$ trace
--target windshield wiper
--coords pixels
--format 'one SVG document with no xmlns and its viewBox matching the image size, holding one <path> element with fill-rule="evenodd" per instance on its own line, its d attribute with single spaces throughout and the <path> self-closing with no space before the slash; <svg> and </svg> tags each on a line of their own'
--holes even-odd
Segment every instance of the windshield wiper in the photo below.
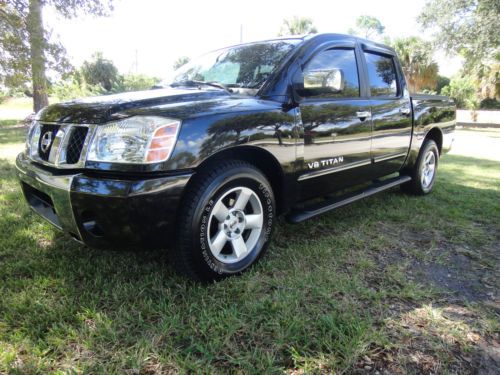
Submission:
<svg viewBox="0 0 500 375">
<path fill-rule="evenodd" d="M 214 87 L 222 89 L 230 93 L 233 93 L 233 90 L 221 83 L 217 82 L 211 82 L 195 80 L 185 80 L 183 81 L 175 82 L 170 85 L 170 86 L 174 87 L 183 86 L 202 86 L 202 85 Z"/>
</svg>

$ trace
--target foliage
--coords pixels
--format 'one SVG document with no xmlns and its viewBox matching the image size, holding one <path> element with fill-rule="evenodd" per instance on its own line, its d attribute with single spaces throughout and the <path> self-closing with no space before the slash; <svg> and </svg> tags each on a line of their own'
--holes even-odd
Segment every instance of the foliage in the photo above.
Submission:
<svg viewBox="0 0 500 375">
<path fill-rule="evenodd" d="M 294 35 L 298 35 L 311 34 L 317 33 L 317 29 L 314 25 L 312 19 L 305 17 L 294 16 L 290 19 L 284 19 L 278 36 Z"/>
<path fill-rule="evenodd" d="M 0 104 L 6 100 L 9 96 L 7 91 L 2 89 L 0 89 Z"/>
<path fill-rule="evenodd" d="M 67 100 L 80 98 L 84 97 L 97 95 L 101 93 L 98 87 L 93 86 L 86 83 L 82 76 L 80 72 L 77 71 L 71 75 L 67 78 L 59 81 L 53 85 L 51 90 L 53 95 L 57 97 L 60 100 Z"/>
<path fill-rule="evenodd" d="M 83 74 L 79 71 L 76 71 L 66 79 L 59 82 L 52 86 L 52 93 L 61 100 L 66 100 L 92 96 L 133 91 L 148 90 L 157 84 L 160 80 L 159 78 L 138 74 L 132 74 L 118 75 L 111 88 L 107 90 L 100 84 L 94 85 L 90 84 L 83 78 Z"/>
<path fill-rule="evenodd" d="M 30 89 L 34 99 L 34 109 L 38 110 L 48 103 L 47 94 L 47 84 L 46 69 L 62 74 L 67 73 L 71 67 L 65 56 L 65 49 L 58 41 L 53 40 L 51 31 L 44 28 L 42 17 L 44 7 L 51 7 L 64 17 L 71 18 L 81 13 L 100 16 L 107 15 L 112 9 L 112 0 L 17 0 L 13 2 L 6 2 L 2 0 L 0 4 L 0 83 L 12 88 L 22 87 L 23 91 Z"/>
<path fill-rule="evenodd" d="M 141 74 L 126 74 L 120 77 L 119 86 L 120 92 L 137 91 L 144 90 L 148 90 L 150 89 L 161 81 L 161 78 L 153 77 Z"/>
<path fill-rule="evenodd" d="M 493 109 L 500 110 L 500 101 L 496 100 L 497 99 L 485 98 L 487 99 L 483 99 L 480 103 L 480 108 L 483 109 Z"/>
<path fill-rule="evenodd" d="M 177 58 L 174 63 L 173 65 L 173 69 L 176 70 L 178 69 L 189 62 L 190 62 L 190 58 L 186 56 L 182 56 L 178 58 Z"/>
<path fill-rule="evenodd" d="M 114 85 L 118 82 L 119 78 L 118 70 L 112 61 L 104 58 L 101 52 L 96 52 L 92 57 L 92 61 L 84 61 L 81 71 L 86 83 L 95 86 L 102 86 L 103 89 L 110 92 Z"/>
<path fill-rule="evenodd" d="M 476 90 L 476 86 L 473 78 L 467 76 L 465 77 L 456 77 L 452 78 L 449 85 L 444 87 L 441 91 L 442 94 L 453 98 L 458 108 L 464 108 L 473 109 L 477 108 Z"/>
<path fill-rule="evenodd" d="M 405 38 L 398 38 L 391 43 L 399 58 L 408 83 L 411 91 L 415 92 L 419 92 L 425 89 L 435 90 L 438 76 L 438 65 L 433 59 L 433 52 L 432 43 L 426 41 L 416 36 Z"/>
<path fill-rule="evenodd" d="M 472 69 L 477 81 L 478 90 L 480 97 L 484 99 L 488 98 L 493 99 L 500 101 L 500 58 L 497 57 L 497 61 L 489 64 L 485 64 L 480 66 L 475 69 Z"/>
<path fill-rule="evenodd" d="M 424 7 L 418 19 L 424 29 L 435 28 L 435 43 L 446 51 L 460 54 L 465 57 L 468 67 L 482 64 L 493 59 L 495 55 L 499 53 L 500 41 L 500 34 L 498 28 L 498 22 L 500 18 L 500 1 L 496 0 L 431 0 Z"/>
<path fill-rule="evenodd" d="M 438 74 L 437 76 L 436 83 L 436 91 L 439 95 L 441 93 L 442 89 L 450 84 L 450 78 L 443 76 L 442 76 Z"/>
<path fill-rule="evenodd" d="M 375 17 L 366 15 L 360 15 L 356 20 L 356 27 L 348 29 L 348 33 L 352 35 L 358 35 L 367 39 L 379 37 L 384 33 L 385 28 L 382 24 L 380 20 Z"/>
</svg>

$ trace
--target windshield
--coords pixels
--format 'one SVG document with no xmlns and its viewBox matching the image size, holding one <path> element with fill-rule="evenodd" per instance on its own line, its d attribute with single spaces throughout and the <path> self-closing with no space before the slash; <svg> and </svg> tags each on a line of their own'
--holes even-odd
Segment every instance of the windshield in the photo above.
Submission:
<svg viewBox="0 0 500 375">
<path fill-rule="evenodd" d="M 288 39 L 256 43 L 226 48 L 208 53 L 188 63 L 177 70 L 174 74 L 174 78 L 170 85 L 175 86 L 187 84 L 206 82 L 211 83 L 217 83 L 226 88 L 253 89 L 259 89 L 264 83 L 274 69 L 293 48 L 301 40 L 297 39 Z"/>
</svg>

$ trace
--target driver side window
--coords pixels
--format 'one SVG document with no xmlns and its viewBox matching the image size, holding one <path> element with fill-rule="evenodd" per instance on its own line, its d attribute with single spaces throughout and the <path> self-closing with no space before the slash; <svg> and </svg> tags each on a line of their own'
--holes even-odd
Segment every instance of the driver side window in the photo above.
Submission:
<svg viewBox="0 0 500 375">
<path fill-rule="evenodd" d="M 344 80 L 344 86 L 341 91 L 334 92 L 320 93 L 312 91 L 306 94 L 307 97 L 328 98 L 347 98 L 358 97 L 360 96 L 358 72 L 354 49 L 343 49 L 337 48 L 323 51 L 319 53 L 309 62 L 304 70 L 304 76 L 308 73 L 316 71 L 337 70 L 341 70 Z"/>
</svg>

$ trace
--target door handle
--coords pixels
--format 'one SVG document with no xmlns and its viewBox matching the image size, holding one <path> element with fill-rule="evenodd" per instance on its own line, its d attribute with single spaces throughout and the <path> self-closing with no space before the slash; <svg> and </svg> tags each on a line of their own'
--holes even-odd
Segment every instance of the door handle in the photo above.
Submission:
<svg viewBox="0 0 500 375">
<path fill-rule="evenodd" d="M 356 113 L 357 117 L 362 121 L 363 121 L 368 118 L 371 117 L 371 112 L 367 111 L 359 111 L 357 112 Z"/>
<path fill-rule="evenodd" d="M 410 107 L 401 107 L 400 110 L 399 109 L 401 115 L 405 116 L 409 116 L 411 114 L 411 110 Z"/>
</svg>

